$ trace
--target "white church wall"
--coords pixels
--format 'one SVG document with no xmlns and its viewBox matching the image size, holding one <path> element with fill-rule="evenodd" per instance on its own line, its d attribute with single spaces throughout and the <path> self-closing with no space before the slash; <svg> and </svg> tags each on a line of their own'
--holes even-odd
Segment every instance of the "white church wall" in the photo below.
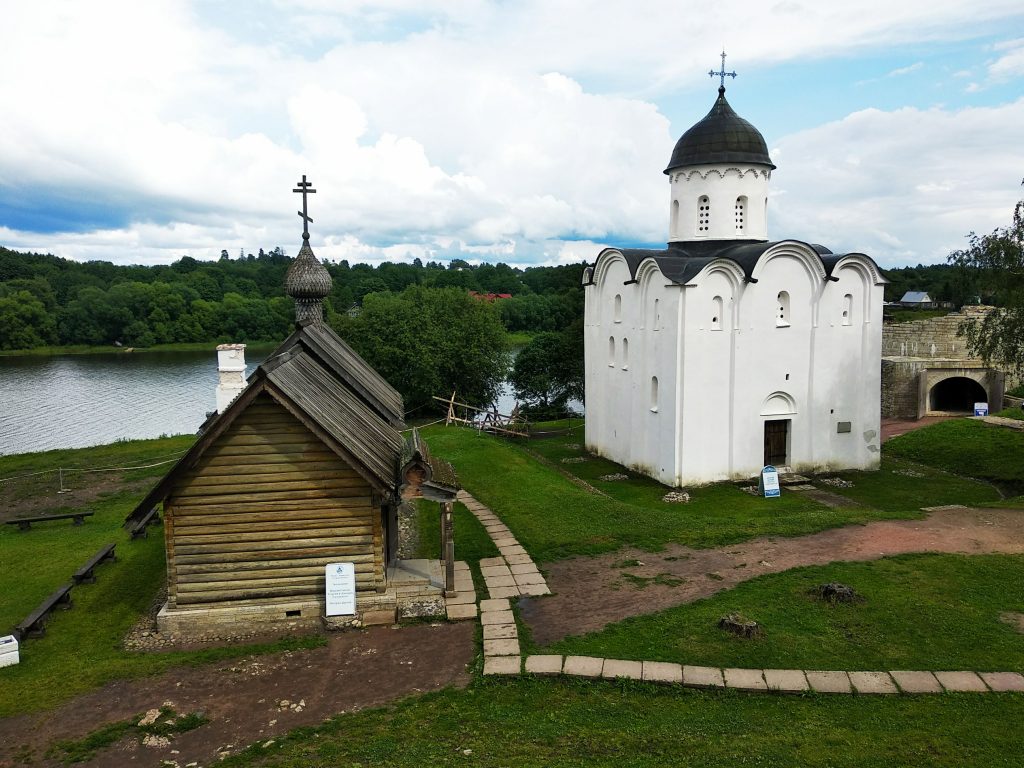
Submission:
<svg viewBox="0 0 1024 768">
<path fill-rule="evenodd" d="M 742 285 L 742 275 L 732 263 L 710 264 L 683 294 L 681 415 L 680 423 L 680 465 L 678 469 L 678 483 L 685 484 L 728 478 L 732 463 L 731 429 L 737 386 L 734 353 L 737 301 Z"/>
<path fill-rule="evenodd" d="M 739 239 L 767 240 L 767 213 L 768 185 L 771 173 L 770 168 L 750 166 L 725 167 L 706 165 L 676 170 L 670 176 L 670 242 L 702 240 Z"/>
<path fill-rule="evenodd" d="M 633 374 L 637 387 L 633 404 L 633 428 L 630 435 L 630 466 L 671 485 L 675 484 L 677 457 L 677 429 L 676 408 L 678 344 L 678 304 L 680 288 L 666 286 L 664 277 L 654 262 L 646 262 L 637 272 L 636 296 L 640 325 L 637 336 L 638 345 Z"/>
<path fill-rule="evenodd" d="M 859 257 L 848 257 L 833 270 L 835 280 L 827 282 L 821 299 L 815 356 L 818 361 L 814 404 L 816 410 L 828 424 L 818 432 L 813 458 L 819 470 L 848 468 L 876 469 L 880 459 L 880 374 L 882 285 L 876 285 L 871 265 Z"/>
<path fill-rule="evenodd" d="M 653 265 L 639 271 L 636 282 L 631 281 L 628 267 L 621 255 L 605 254 L 594 284 L 586 289 L 585 331 L 586 399 L 588 405 L 586 425 L 586 446 L 593 452 L 671 483 L 674 478 L 675 435 L 674 428 L 676 338 L 672 319 L 676 314 L 675 290 L 665 288 L 664 279 Z M 651 381 L 657 378 L 657 395 L 653 397 Z"/>
<path fill-rule="evenodd" d="M 764 464 L 765 421 L 788 420 L 788 444 L 786 465 L 797 467 L 813 460 L 813 433 L 816 426 L 811 400 L 811 384 L 814 368 L 813 348 L 816 299 L 821 291 L 820 263 L 815 263 L 816 258 L 784 246 L 764 253 L 753 275 L 756 282 L 745 286 L 739 313 L 741 332 L 736 336 L 735 411 L 732 434 L 733 452 L 732 476 L 749 477 L 757 474 Z"/>
</svg>

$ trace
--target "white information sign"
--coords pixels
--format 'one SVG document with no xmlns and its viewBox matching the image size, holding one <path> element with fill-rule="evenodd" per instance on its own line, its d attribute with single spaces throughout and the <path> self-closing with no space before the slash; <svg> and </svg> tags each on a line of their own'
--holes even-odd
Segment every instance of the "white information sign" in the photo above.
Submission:
<svg viewBox="0 0 1024 768">
<path fill-rule="evenodd" d="M 780 497 L 780 488 L 778 472 L 774 466 L 769 465 L 764 467 L 761 473 L 761 480 L 760 485 L 764 498 Z"/>
<path fill-rule="evenodd" d="M 333 563 L 325 566 L 326 584 L 326 616 L 351 615 L 356 614 L 355 578 L 354 563 Z"/>
<path fill-rule="evenodd" d="M 974 416 L 989 416 L 989 404 L 986 402 L 976 402 L 974 405 Z"/>
</svg>

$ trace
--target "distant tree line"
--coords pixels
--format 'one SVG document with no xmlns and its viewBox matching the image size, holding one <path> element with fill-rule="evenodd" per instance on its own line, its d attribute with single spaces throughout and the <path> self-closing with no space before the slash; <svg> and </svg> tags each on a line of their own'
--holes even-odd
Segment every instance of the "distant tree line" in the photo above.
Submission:
<svg viewBox="0 0 1024 768">
<path fill-rule="evenodd" d="M 978 270 L 966 265 L 950 264 L 920 265 L 881 271 L 889 282 L 885 287 L 885 301 L 897 302 L 909 291 L 926 291 L 935 302 L 950 302 L 957 309 L 965 304 L 988 303 L 994 300 L 993 289 L 981 282 Z"/>
<path fill-rule="evenodd" d="M 218 261 L 200 261 L 186 256 L 169 265 L 123 266 L 101 261 L 77 262 L 44 254 L 22 253 L 0 247 L 0 349 L 14 350 L 53 345 L 122 345 L 142 347 L 168 343 L 216 341 L 277 341 L 287 336 L 294 318 L 292 303 L 284 294 L 284 276 L 292 259 L 280 248 L 231 258 L 225 250 Z M 471 265 L 458 259 L 446 264 L 416 260 L 410 263 L 386 263 L 376 267 L 367 264 L 325 263 L 335 283 L 327 302 L 327 315 L 358 314 L 369 294 L 399 294 L 412 286 L 513 295 L 494 304 L 498 315 L 507 330 L 533 332 L 560 330 L 582 315 L 583 297 L 579 284 L 582 266 L 542 267 L 519 270 L 504 264 Z"/>
</svg>

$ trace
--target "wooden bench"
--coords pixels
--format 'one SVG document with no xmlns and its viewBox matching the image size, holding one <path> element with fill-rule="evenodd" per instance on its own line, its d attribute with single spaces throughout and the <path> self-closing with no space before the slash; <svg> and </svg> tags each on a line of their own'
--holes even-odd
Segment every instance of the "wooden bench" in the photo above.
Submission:
<svg viewBox="0 0 1024 768">
<path fill-rule="evenodd" d="M 73 525 L 77 526 L 83 524 L 85 518 L 95 515 L 94 511 L 82 511 L 76 512 L 17 519 L 5 521 L 7 525 L 18 525 L 20 530 L 29 530 L 32 523 L 45 522 L 64 519 L 73 519 Z"/>
<path fill-rule="evenodd" d="M 129 529 L 132 539 L 141 538 L 148 538 L 148 526 L 150 523 L 159 524 L 161 521 L 159 514 L 159 508 L 155 505 L 151 510 L 142 517 Z"/>
<path fill-rule="evenodd" d="M 92 583 L 96 580 L 93 572 L 96 566 L 107 560 L 116 561 L 115 549 L 116 544 L 112 543 L 106 545 L 102 548 L 88 561 L 75 572 L 72 577 L 75 584 Z"/>
<path fill-rule="evenodd" d="M 16 626 L 14 633 L 20 641 L 28 637 L 42 637 L 45 633 L 45 622 L 53 608 L 59 605 L 66 610 L 72 606 L 71 596 L 72 582 L 62 586 L 48 597 L 25 619 Z"/>
</svg>

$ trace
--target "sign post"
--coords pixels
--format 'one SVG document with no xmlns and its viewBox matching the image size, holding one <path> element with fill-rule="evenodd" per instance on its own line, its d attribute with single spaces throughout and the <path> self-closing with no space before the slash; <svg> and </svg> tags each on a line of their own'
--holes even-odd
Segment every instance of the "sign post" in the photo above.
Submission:
<svg viewBox="0 0 1024 768">
<path fill-rule="evenodd" d="M 325 566 L 326 585 L 325 590 L 326 603 L 325 616 L 350 615 L 356 614 L 355 583 L 354 563 L 333 563 Z"/>
<path fill-rule="evenodd" d="M 763 468 L 760 474 L 760 480 L 759 484 L 760 490 L 765 498 L 769 498 L 780 497 L 780 488 L 778 472 L 774 466 L 768 465 Z"/>
<path fill-rule="evenodd" d="M 974 405 L 974 416 L 989 416 L 989 404 L 986 402 L 975 402 Z"/>
</svg>

